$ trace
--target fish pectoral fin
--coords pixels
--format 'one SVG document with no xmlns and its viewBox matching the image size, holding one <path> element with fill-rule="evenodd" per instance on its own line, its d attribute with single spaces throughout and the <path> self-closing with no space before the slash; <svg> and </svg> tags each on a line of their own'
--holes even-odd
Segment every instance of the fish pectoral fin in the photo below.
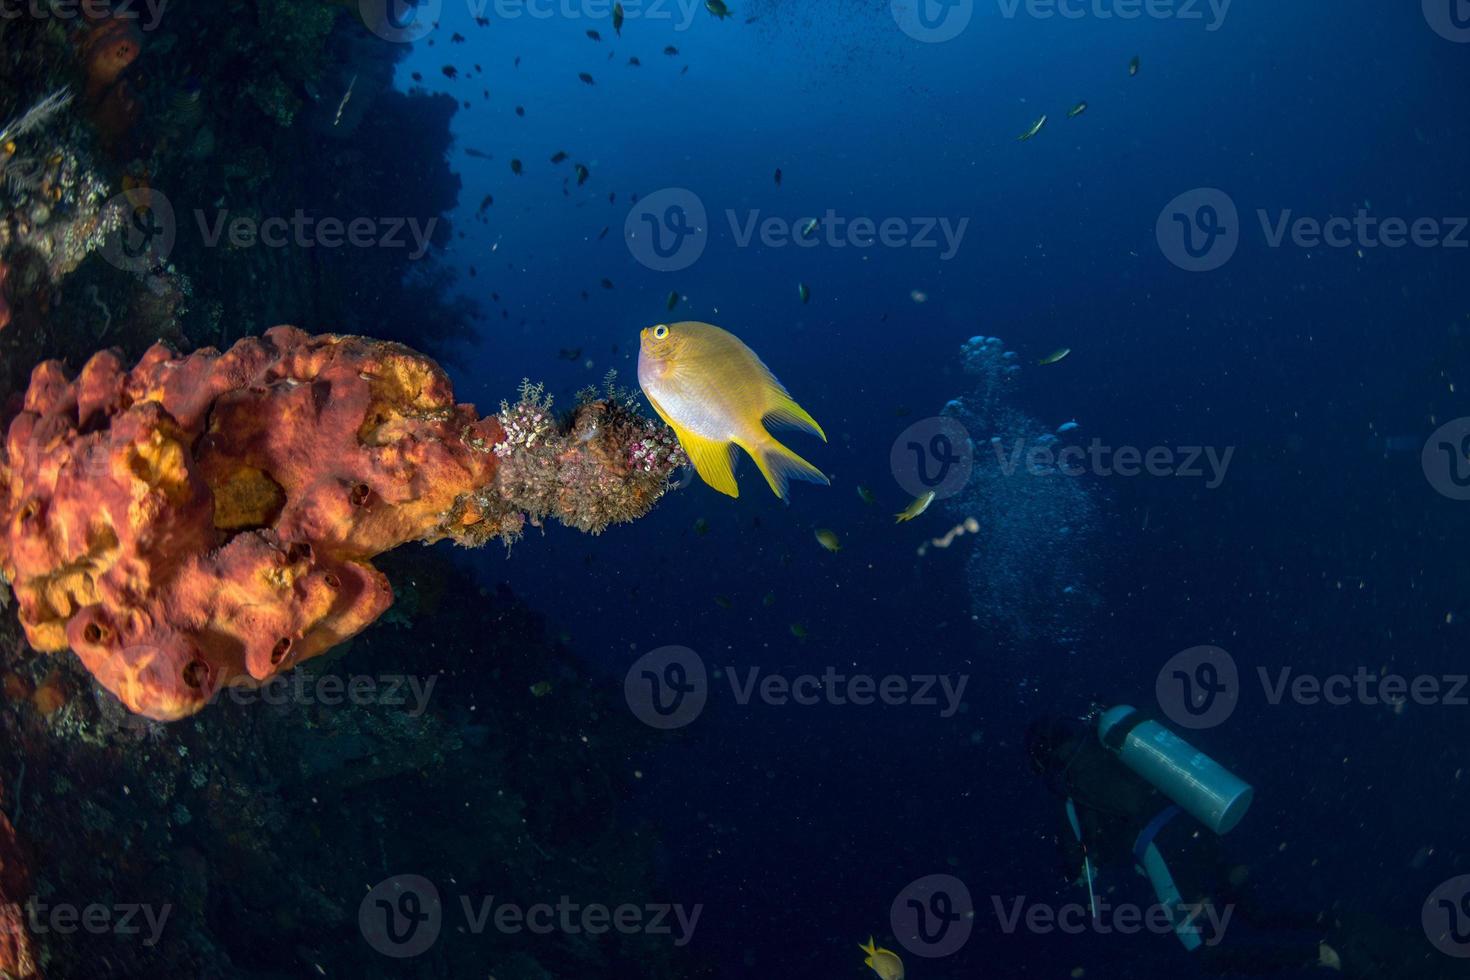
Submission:
<svg viewBox="0 0 1470 980">
<path fill-rule="evenodd" d="M 721 442 L 696 435 L 681 426 L 671 423 L 680 444 L 690 459 L 702 480 L 712 488 L 733 498 L 738 498 L 739 492 L 733 471 L 734 455 L 734 446 L 728 443 Z"/>
<path fill-rule="evenodd" d="M 737 439 L 734 443 L 750 455 L 776 496 L 783 499 L 787 497 L 788 481 L 793 478 L 821 484 L 830 484 L 828 478 L 817 468 L 767 434 L 755 444 Z"/>
<path fill-rule="evenodd" d="M 765 420 L 812 434 L 817 436 L 825 442 L 827 438 L 823 430 L 813 417 L 792 399 L 784 395 L 774 399 L 772 407 L 765 415 Z"/>
</svg>

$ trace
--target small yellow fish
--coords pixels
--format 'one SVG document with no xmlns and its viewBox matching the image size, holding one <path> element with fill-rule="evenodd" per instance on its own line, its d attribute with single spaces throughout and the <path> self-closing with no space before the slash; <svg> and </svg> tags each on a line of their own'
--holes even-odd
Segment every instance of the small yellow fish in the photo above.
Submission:
<svg viewBox="0 0 1470 980">
<path fill-rule="evenodd" d="M 789 628 L 792 635 L 799 639 L 807 638 L 808 632 L 805 626 L 800 623 L 790 623 Z"/>
<path fill-rule="evenodd" d="M 659 416 L 670 425 L 703 481 L 721 493 L 737 498 L 739 493 L 733 470 L 736 446 L 751 456 L 776 496 L 786 498 L 790 478 L 825 484 L 830 482 L 822 472 L 775 439 L 765 428 L 766 420 L 800 429 L 827 440 L 819 424 L 796 402 L 751 349 L 729 332 L 708 323 L 688 321 L 651 326 L 641 331 L 638 375 L 640 386 Z"/>
<path fill-rule="evenodd" d="M 731 609 L 733 605 L 732 601 L 728 596 L 722 595 L 716 595 L 714 598 L 714 602 L 723 609 Z"/>
<path fill-rule="evenodd" d="M 531 685 L 530 690 L 533 696 L 538 698 L 543 697 L 552 691 L 552 684 L 548 681 L 543 680 Z"/>
<path fill-rule="evenodd" d="M 895 515 L 896 519 L 895 524 L 910 521 L 924 513 L 936 497 L 936 492 L 932 490 L 916 498 L 902 511 Z"/>
<path fill-rule="evenodd" d="M 1141 60 L 1139 56 L 1135 55 L 1130 61 L 1129 68 L 1129 73 L 1130 77 L 1137 76 L 1140 70 Z"/>
<path fill-rule="evenodd" d="M 860 944 L 860 949 L 867 954 L 864 961 L 864 965 L 869 967 L 883 980 L 904 980 L 905 973 L 902 961 L 896 954 L 885 948 L 876 946 L 871 936 L 866 944 Z"/>
<path fill-rule="evenodd" d="M 1089 104 L 1085 101 L 1080 101 L 1068 111 L 1068 118 L 1074 118 L 1086 112 Z"/>
<path fill-rule="evenodd" d="M 1038 365 L 1043 366 L 1054 364 L 1060 361 L 1066 357 L 1071 353 L 1071 348 L 1062 347 L 1056 350 L 1051 353 L 1037 362 Z"/>
<path fill-rule="evenodd" d="M 840 540 L 837 534 L 833 531 L 829 529 L 819 529 L 815 531 L 816 540 L 823 548 L 833 553 L 840 552 L 842 548 Z"/>
<path fill-rule="evenodd" d="M 861 500 L 866 504 L 871 505 L 875 503 L 875 498 L 870 489 L 862 485 L 857 485 L 856 491 Z"/>
<path fill-rule="evenodd" d="M 772 606 L 775 603 L 776 599 L 774 592 L 768 592 L 763 598 L 762 605 L 766 607 Z"/>
<path fill-rule="evenodd" d="M 1048 115 L 1043 115 L 1024 133 L 1018 137 L 1018 141 L 1024 142 L 1030 140 L 1036 136 L 1046 124 L 1048 119 Z"/>
</svg>

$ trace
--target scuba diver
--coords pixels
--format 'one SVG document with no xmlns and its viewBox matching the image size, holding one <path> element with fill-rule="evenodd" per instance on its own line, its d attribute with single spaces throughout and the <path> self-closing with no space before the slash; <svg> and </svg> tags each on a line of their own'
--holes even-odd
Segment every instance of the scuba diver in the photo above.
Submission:
<svg viewBox="0 0 1470 980">
<path fill-rule="evenodd" d="M 1292 974 L 1318 967 L 1352 978 L 1423 980 L 1448 975 L 1454 962 L 1411 933 L 1392 929 L 1373 918 L 1340 912 L 1325 914 L 1276 907 L 1262 901 L 1245 867 L 1227 863 L 1219 838 L 1242 820 L 1253 798 L 1252 788 L 1163 726 L 1124 704 L 1083 719 L 1043 718 L 1029 726 L 1024 746 L 1031 768 L 1062 803 L 1062 825 L 1057 833 L 1065 881 L 1086 889 L 1090 909 L 1096 916 L 1100 897 L 1116 890 L 1115 873 L 1131 867 L 1150 882 L 1157 904 L 1167 912 L 1174 935 L 1197 962 L 1201 973 L 1241 976 Z M 1249 925 L 1249 935 L 1222 945 L 1224 926 L 1233 919 Z"/>
</svg>

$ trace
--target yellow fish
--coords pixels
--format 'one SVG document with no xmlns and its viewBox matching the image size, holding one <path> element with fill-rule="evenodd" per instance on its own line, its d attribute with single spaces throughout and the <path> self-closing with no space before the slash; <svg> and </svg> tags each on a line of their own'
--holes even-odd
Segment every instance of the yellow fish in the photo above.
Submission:
<svg viewBox="0 0 1470 980">
<path fill-rule="evenodd" d="M 822 547 L 830 552 L 836 553 L 842 550 L 841 542 L 837 534 L 833 531 L 829 529 L 817 529 L 815 532 L 815 538 Z"/>
<path fill-rule="evenodd" d="M 1037 361 L 1037 365 L 1044 366 L 1054 364 L 1060 361 L 1066 357 L 1071 353 L 1071 348 L 1062 347 L 1058 349 L 1045 357 Z"/>
<path fill-rule="evenodd" d="M 936 492 L 932 490 L 916 498 L 901 512 L 895 515 L 896 519 L 895 523 L 900 523 L 910 521 L 924 513 L 935 498 Z"/>
<path fill-rule="evenodd" d="M 827 440 L 820 426 L 790 395 L 751 349 L 729 332 L 708 323 L 688 321 L 654 326 L 641 330 L 638 372 L 639 385 L 660 417 L 671 427 L 704 483 L 729 496 L 739 497 L 733 467 L 736 446 L 751 456 L 777 497 L 786 498 L 789 478 L 825 484 L 830 483 L 821 471 L 776 440 L 765 428 L 766 420 L 804 430 Z"/>
<path fill-rule="evenodd" d="M 876 946 L 871 936 L 866 944 L 860 944 L 860 948 L 867 954 L 863 964 L 870 968 L 883 980 L 904 980 L 904 967 L 900 958 L 893 952 L 885 948 Z"/>
</svg>

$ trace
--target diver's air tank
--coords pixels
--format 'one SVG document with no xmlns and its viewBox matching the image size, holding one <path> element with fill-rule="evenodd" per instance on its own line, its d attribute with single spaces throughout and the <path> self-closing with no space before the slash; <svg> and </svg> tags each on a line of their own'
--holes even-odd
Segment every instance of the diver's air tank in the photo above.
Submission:
<svg viewBox="0 0 1470 980">
<path fill-rule="evenodd" d="M 1156 721 L 1143 717 L 1133 706 L 1119 705 L 1104 712 L 1097 723 L 1100 742 L 1132 770 L 1193 816 L 1219 834 L 1225 834 L 1240 822 L 1253 800 L 1253 788 Z"/>
</svg>

